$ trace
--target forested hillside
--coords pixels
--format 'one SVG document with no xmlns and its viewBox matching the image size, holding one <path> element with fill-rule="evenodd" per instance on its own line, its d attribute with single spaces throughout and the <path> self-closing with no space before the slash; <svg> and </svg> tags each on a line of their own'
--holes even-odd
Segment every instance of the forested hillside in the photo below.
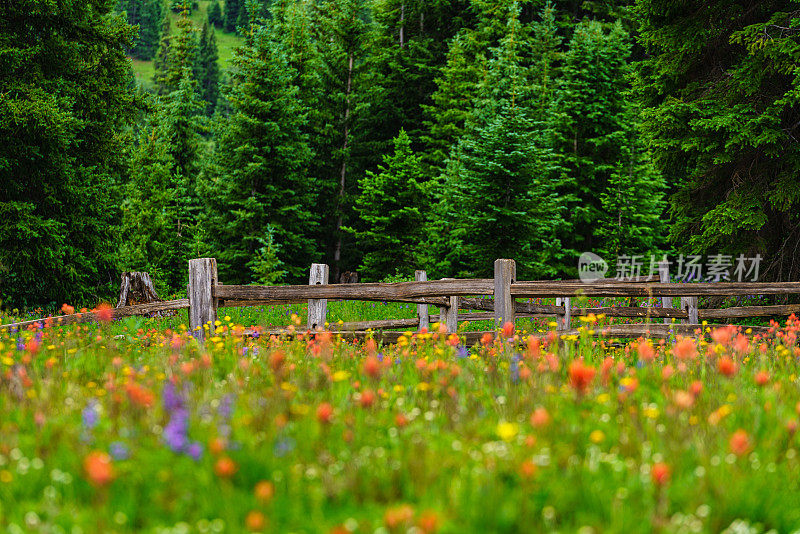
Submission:
<svg viewBox="0 0 800 534">
<path fill-rule="evenodd" d="M 366 281 L 428 269 L 430 277 L 486 276 L 495 258 L 515 258 L 520 279 L 575 277 L 578 255 L 586 250 L 605 256 L 675 252 L 763 255 L 767 278 L 800 280 L 799 75 L 800 1 L 725 2 L 486 0 L 245 0 L 187 2 L 159 0 L 18 0 L 0 11 L 0 273 L 0 293 L 6 305 L 27 306 L 108 299 L 121 270 L 149 270 L 162 294 L 184 293 L 188 258 L 216 256 L 223 283 L 305 283 L 310 262 L 328 262 L 333 272 L 358 270 Z"/>
</svg>

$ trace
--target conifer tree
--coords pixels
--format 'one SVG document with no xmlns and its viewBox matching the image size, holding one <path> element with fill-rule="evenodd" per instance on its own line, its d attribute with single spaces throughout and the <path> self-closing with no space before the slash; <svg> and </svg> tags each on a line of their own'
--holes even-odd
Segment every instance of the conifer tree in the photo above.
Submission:
<svg viewBox="0 0 800 534">
<path fill-rule="evenodd" d="M 230 85 L 224 89 L 231 108 L 230 120 L 217 131 L 217 150 L 213 172 L 206 177 L 202 189 L 212 233 L 208 238 L 218 251 L 221 278 L 230 282 L 244 283 L 263 278 L 263 262 L 254 260 L 269 239 L 274 240 L 277 259 L 283 266 L 289 281 L 299 281 L 306 275 L 309 263 L 320 257 L 314 239 L 317 224 L 316 215 L 307 208 L 315 205 L 314 191 L 307 169 L 312 153 L 302 129 L 307 112 L 298 96 L 298 89 L 291 84 L 294 75 L 281 44 L 272 39 L 268 28 L 251 24 L 245 44 L 234 56 Z"/>
<path fill-rule="evenodd" d="M 573 193 L 569 208 L 571 226 L 562 241 L 573 256 L 572 266 L 577 266 L 577 255 L 585 251 L 607 254 L 643 254 L 655 251 L 649 247 L 659 244 L 657 223 L 663 211 L 661 179 L 647 160 L 648 156 L 639 138 L 635 113 L 627 96 L 630 89 L 628 59 L 630 48 L 627 35 L 620 24 L 615 24 L 607 32 L 599 21 L 581 22 L 575 30 L 565 57 L 560 110 L 567 119 L 559 129 L 559 146 L 568 178 L 568 184 L 563 194 Z M 641 190 L 638 198 L 632 194 L 635 189 Z"/>
<path fill-rule="evenodd" d="M 761 273 L 774 280 L 800 280 L 800 216 L 800 183 L 797 170 L 800 166 L 800 119 L 800 79 L 796 76 L 799 50 L 797 3 L 777 0 L 747 1 L 731 5 L 719 2 L 698 3 L 689 14 L 681 3 L 639 0 L 635 6 L 641 26 L 640 40 L 648 55 L 637 67 L 636 90 L 643 104 L 643 129 L 658 166 L 674 192 L 670 200 L 671 225 L 670 240 L 685 252 L 755 256 L 760 253 L 766 260 Z"/>
<path fill-rule="evenodd" d="M 502 257 L 515 258 L 519 276 L 535 278 L 555 274 L 554 260 L 560 259 L 560 245 L 557 234 L 561 227 L 563 207 L 557 199 L 558 169 L 552 150 L 552 139 L 546 123 L 535 105 L 533 77 L 529 39 L 525 38 L 527 31 L 518 19 L 518 9 L 510 12 L 505 36 L 494 50 L 488 65 L 487 82 L 480 87 L 480 99 L 474 116 L 466 124 L 466 130 L 451 153 L 440 189 L 440 213 L 452 221 L 438 247 L 445 259 L 444 268 L 457 275 L 486 276 L 490 274 L 494 259 Z"/>
<path fill-rule="evenodd" d="M 320 191 L 324 198 L 330 198 L 325 214 L 324 240 L 328 246 L 328 261 L 332 266 L 335 278 L 343 265 L 351 265 L 358 261 L 358 253 L 342 228 L 356 222 L 352 206 L 352 196 L 357 190 L 357 179 L 363 175 L 366 160 L 372 161 L 375 155 L 367 149 L 370 131 L 367 109 L 370 85 L 367 81 L 366 60 L 370 46 L 375 36 L 375 29 L 369 17 L 370 3 L 366 0 L 324 0 L 313 5 L 315 39 L 319 44 L 319 59 L 321 63 L 322 87 L 321 112 L 324 116 L 326 125 L 324 136 L 319 138 L 317 159 L 320 164 L 316 169 L 320 180 Z"/>
<path fill-rule="evenodd" d="M 123 163 L 124 137 L 118 134 L 130 124 L 134 109 L 126 50 L 132 46 L 135 30 L 121 16 L 111 13 L 113 6 L 107 2 L 19 0 L 5 3 L 0 11 L 0 131 L 0 266 L 0 294 L 4 298 L 3 307 L 49 305 L 67 302 L 91 304 L 110 295 L 110 286 L 119 280 L 113 255 L 117 240 L 114 229 L 118 218 L 116 187 L 118 173 Z"/>
<path fill-rule="evenodd" d="M 172 31 L 169 17 L 166 16 L 162 18 L 159 44 L 155 55 L 153 59 L 153 70 L 154 68 L 153 83 L 158 85 L 157 78 L 168 70 L 168 59 L 170 52 L 170 45 L 172 38 Z"/>
<path fill-rule="evenodd" d="M 224 15 L 224 31 L 231 33 L 236 32 L 241 10 L 245 9 L 244 0 L 225 0 Z"/>
<path fill-rule="evenodd" d="M 197 58 L 197 30 L 189 17 L 189 10 L 183 9 L 176 25 L 176 34 L 167 36 L 166 40 L 162 37 L 162 46 L 167 50 L 163 53 L 159 50 L 159 61 L 154 74 L 154 80 L 158 94 L 165 95 L 177 90 L 184 76 L 185 69 L 195 69 Z"/>
<path fill-rule="evenodd" d="M 213 0 L 207 12 L 208 24 L 212 26 L 217 29 L 221 29 L 224 23 L 224 19 L 221 7 L 219 1 Z"/>
<path fill-rule="evenodd" d="M 162 20 L 164 15 L 161 0 L 121 0 L 116 7 L 118 11 L 125 12 L 128 23 L 139 27 L 139 33 L 134 45 L 129 50 L 129 54 L 133 57 L 146 61 L 153 59 L 158 49 L 159 38 Z"/>
<path fill-rule="evenodd" d="M 394 154 L 383 156 L 383 165 L 375 172 L 368 171 L 365 177 L 359 181 L 361 192 L 355 201 L 355 208 L 361 221 L 360 230 L 352 230 L 364 253 L 360 271 L 365 274 L 365 279 L 380 280 L 397 272 L 408 275 L 420 266 L 417 259 L 423 234 L 422 229 L 427 207 L 427 190 L 420 157 L 413 153 L 409 136 L 402 129 L 394 142 Z"/>
<path fill-rule="evenodd" d="M 200 36 L 197 57 L 197 61 L 195 67 L 195 79 L 197 80 L 199 96 L 206 102 L 206 115 L 213 115 L 219 96 L 219 72 L 218 53 L 214 29 L 207 24 L 204 24 Z"/>
</svg>

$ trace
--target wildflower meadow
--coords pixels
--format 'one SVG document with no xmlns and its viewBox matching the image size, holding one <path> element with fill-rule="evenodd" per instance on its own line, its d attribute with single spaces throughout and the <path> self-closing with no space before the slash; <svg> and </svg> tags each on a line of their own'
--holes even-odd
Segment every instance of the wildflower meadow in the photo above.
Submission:
<svg viewBox="0 0 800 534">
<path fill-rule="evenodd" d="M 800 414 L 798 318 L 773 324 L 768 335 L 749 335 L 742 327 L 706 328 L 699 336 L 664 340 L 603 341 L 593 330 L 601 317 L 584 317 L 580 336 L 561 336 L 551 329 L 526 331 L 509 324 L 472 346 L 435 324 L 430 331 L 407 332 L 393 345 L 348 340 L 328 332 L 267 335 L 222 316 L 199 344 L 181 321 L 135 319 L 61 327 L 54 321 L 0 334 L 0 527 L 9 532 L 260 532 L 398 533 L 529 532 L 788 532 L 800 530 L 800 442 L 796 433 Z"/>
</svg>

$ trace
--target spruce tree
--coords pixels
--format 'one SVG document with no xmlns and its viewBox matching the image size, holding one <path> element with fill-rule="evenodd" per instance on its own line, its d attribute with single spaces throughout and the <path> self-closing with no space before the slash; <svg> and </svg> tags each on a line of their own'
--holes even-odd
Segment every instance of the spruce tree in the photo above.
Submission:
<svg viewBox="0 0 800 534">
<path fill-rule="evenodd" d="M 224 31 L 231 33 L 236 32 L 241 10 L 245 9 L 244 0 L 225 0 L 224 15 Z"/>
<path fill-rule="evenodd" d="M 205 23 L 202 29 L 198 48 L 197 59 L 195 69 L 195 79 L 197 80 L 199 96 L 206 102 L 206 115 L 213 115 L 219 96 L 219 74 L 218 54 L 215 33 L 212 27 Z"/>
<path fill-rule="evenodd" d="M 503 257 L 516 259 L 519 277 L 534 278 L 556 274 L 555 260 L 560 259 L 560 245 L 557 235 L 562 225 L 563 206 L 557 196 L 559 169 L 552 150 L 552 138 L 545 118 L 536 105 L 535 93 L 539 90 L 532 67 L 530 39 L 526 38 L 529 29 L 520 23 L 517 9 L 511 9 L 505 35 L 493 50 L 474 116 L 466 124 L 466 130 L 451 153 L 440 189 L 441 200 L 438 212 L 446 224 L 438 223 L 438 229 L 444 229 L 445 240 L 433 243 L 445 258 L 445 262 L 435 267 L 460 275 L 489 276 L 494 259 Z"/>
<path fill-rule="evenodd" d="M 108 298 L 119 276 L 113 259 L 117 240 L 115 232 L 118 216 L 116 189 L 124 151 L 124 137 L 119 133 L 130 124 L 134 110 L 129 61 L 124 51 L 132 46 L 135 30 L 121 16 L 111 13 L 112 5 L 107 2 L 20 0 L 4 4 L 0 14 L 0 133 L 0 233 L 0 290 L 5 306 L 59 305 L 64 302 L 93 304 L 100 298 Z"/>
<path fill-rule="evenodd" d="M 212 26 L 217 29 L 221 29 L 224 23 L 224 19 L 221 7 L 219 1 L 214 0 L 216 1 L 212 1 L 207 13 L 208 20 L 208 24 Z"/>
<path fill-rule="evenodd" d="M 177 90 L 184 76 L 185 69 L 192 69 L 196 66 L 197 54 L 197 30 L 189 17 L 189 10 L 183 9 L 176 25 L 176 33 L 163 38 L 159 53 L 159 61 L 154 74 L 154 80 L 158 94 L 165 95 Z"/>
<path fill-rule="evenodd" d="M 198 167 L 203 155 L 200 134 L 202 130 L 198 115 L 204 106 L 197 96 L 191 78 L 191 72 L 186 69 L 178 89 L 164 97 L 156 97 L 148 123 L 140 132 L 137 145 L 131 157 L 131 180 L 127 187 L 123 209 L 122 234 L 126 237 L 118 255 L 121 267 L 126 270 L 144 270 L 150 272 L 155 283 L 168 294 L 182 291 L 186 282 L 186 262 L 201 252 L 197 245 L 199 235 L 198 218 L 199 206 L 196 190 Z"/>
<path fill-rule="evenodd" d="M 319 56 L 322 78 L 320 112 L 324 117 L 325 131 L 319 138 L 316 172 L 320 179 L 319 189 L 324 198 L 332 199 L 326 204 L 324 223 L 324 240 L 328 246 L 328 260 L 336 277 L 343 266 L 353 266 L 358 260 L 358 252 L 348 234 L 342 231 L 343 227 L 353 225 L 356 221 L 351 198 L 357 191 L 357 180 L 361 177 L 368 162 L 374 161 L 375 155 L 369 148 L 370 116 L 367 110 L 372 96 L 370 89 L 375 87 L 369 80 L 366 59 L 375 36 L 375 28 L 369 16 L 370 3 L 366 0 L 325 0 L 312 4 L 315 39 L 319 43 Z"/>
<path fill-rule="evenodd" d="M 139 27 L 139 32 L 134 44 L 128 51 L 132 57 L 146 61 L 152 60 L 158 49 L 161 22 L 164 16 L 161 0 L 121 0 L 117 6 L 117 10 L 125 13 L 128 23 Z"/>
<path fill-rule="evenodd" d="M 231 118 L 217 130 L 217 150 L 215 164 L 204 180 L 202 189 L 212 235 L 208 236 L 218 253 L 221 279 L 235 283 L 246 283 L 263 277 L 263 262 L 259 252 L 270 239 L 275 240 L 277 258 L 287 273 L 287 280 L 298 282 L 306 276 L 309 263 L 320 258 L 314 238 L 317 224 L 317 214 L 308 209 L 317 204 L 307 166 L 313 156 L 303 129 L 307 111 L 298 97 L 298 90 L 291 82 L 294 76 L 282 45 L 271 38 L 268 28 L 251 24 L 245 45 L 234 54 L 230 85 L 223 89 L 231 107 Z"/>
<path fill-rule="evenodd" d="M 577 267 L 577 255 L 585 251 L 608 255 L 621 254 L 644 254 L 655 251 L 651 248 L 660 242 L 658 221 L 663 211 L 661 179 L 647 161 L 648 157 L 639 138 L 635 111 L 631 107 L 628 95 L 630 90 L 628 57 L 630 50 L 629 38 L 620 24 L 614 24 L 607 32 L 599 21 L 581 22 L 574 31 L 565 59 L 561 102 L 558 109 L 567 118 L 558 131 L 558 144 L 568 176 L 568 185 L 562 191 L 565 195 L 571 193 L 573 201 L 568 202 L 571 226 L 562 239 L 566 248 L 573 256 L 572 267 Z M 641 191 L 639 198 L 631 194 L 636 189 Z"/>
<path fill-rule="evenodd" d="M 383 165 L 375 172 L 368 171 L 365 177 L 359 181 L 361 192 L 355 201 L 355 208 L 361 221 L 360 230 L 352 230 L 364 253 L 360 269 L 366 279 L 378 280 L 398 272 L 407 276 L 419 267 L 418 256 L 423 235 L 422 230 L 428 203 L 421 158 L 413 153 L 409 136 L 402 129 L 394 142 L 394 153 L 383 157 Z"/>
<path fill-rule="evenodd" d="M 777 0 L 748 1 L 731 5 L 719 2 L 699 3 L 688 12 L 682 4 L 647 0 L 639 0 L 635 7 L 641 24 L 640 42 L 648 54 L 637 67 L 636 91 L 643 104 L 643 130 L 659 167 L 674 192 L 670 200 L 671 225 L 670 240 L 685 252 L 755 256 L 758 252 L 766 259 L 761 272 L 771 279 L 800 280 L 800 264 L 797 260 L 800 247 L 800 174 L 800 144 L 796 143 L 800 133 L 800 79 L 795 75 L 799 50 L 797 3 Z"/>
</svg>

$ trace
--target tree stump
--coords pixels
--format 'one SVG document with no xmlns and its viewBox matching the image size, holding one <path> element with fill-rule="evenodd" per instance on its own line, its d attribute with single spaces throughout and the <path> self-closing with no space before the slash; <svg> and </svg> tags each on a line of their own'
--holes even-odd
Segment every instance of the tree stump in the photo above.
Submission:
<svg viewBox="0 0 800 534">
<path fill-rule="evenodd" d="M 119 299 L 116 308 L 141 304 L 164 301 L 157 294 L 148 272 L 123 272 L 121 276 L 121 287 Z M 176 310 L 166 310 L 168 311 L 155 312 L 144 315 L 148 317 L 166 317 L 176 315 Z"/>
</svg>

